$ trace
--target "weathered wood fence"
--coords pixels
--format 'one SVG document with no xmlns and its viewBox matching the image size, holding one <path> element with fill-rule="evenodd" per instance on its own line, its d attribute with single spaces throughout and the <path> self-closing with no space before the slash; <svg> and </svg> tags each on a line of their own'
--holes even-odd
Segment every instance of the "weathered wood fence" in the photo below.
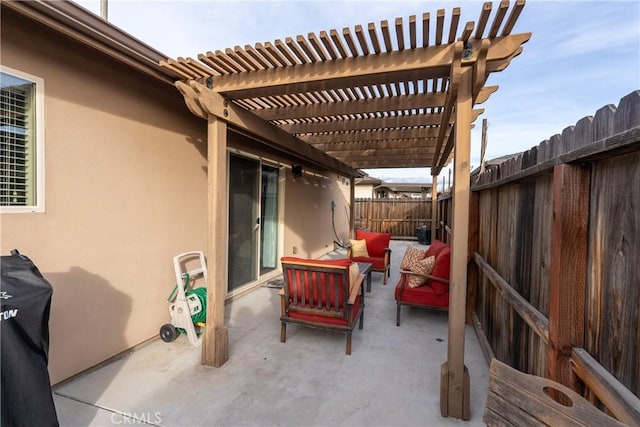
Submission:
<svg viewBox="0 0 640 427">
<path fill-rule="evenodd" d="M 487 171 L 473 182 L 470 212 L 469 320 L 486 335 L 485 348 L 487 353 L 522 371 L 555 380 L 581 393 L 598 405 L 604 406 L 618 419 L 631 425 L 640 425 L 640 234 L 640 91 L 635 91 L 620 100 L 618 107 L 608 105 L 537 146 Z M 439 210 L 443 226 L 447 226 L 446 197 Z"/>
<path fill-rule="evenodd" d="M 431 201 L 427 200 L 381 199 L 356 199 L 354 205 L 354 227 L 368 228 L 372 231 L 377 232 L 390 232 L 394 239 L 416 239 L 416 228 L 425 225 L 430 226 L 431 216 Z"/>
</svg>

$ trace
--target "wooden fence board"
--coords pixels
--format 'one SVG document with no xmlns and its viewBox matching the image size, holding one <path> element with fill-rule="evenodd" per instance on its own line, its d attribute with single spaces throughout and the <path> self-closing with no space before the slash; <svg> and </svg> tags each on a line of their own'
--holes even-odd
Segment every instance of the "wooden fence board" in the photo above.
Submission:
<svg viewBox="0 0 640 427">
<path fill-rule="evenodd" d="M 392 234 L 394 238 L 399 238 L 416 239 L 416 228 L 425 225 L 430 228 L 431 218 L 431 200 L 423 200 L 385 199 L 356 199 L 354 203 L 354 227 L 359 227 L 368 228 L 374 232 L 388 232 Z"/>
<path fill-rule="evenodd" d="M 600 363 L 636 394 L 640 396 L 640 302 L 640 185 L 640 152 L 599 162 L 594 166 L 589 241 L 593 243 L 590 252 L 587 286 L 588 310 L 587 350 L 593 354 Z"/>
<path fill-rule="evenodd" d="M 582 211 L 588 211 L 587 260 L 582 272 L 571 272 L 561 261 L 559 277 L 587 274 L 584 331 L 585 347 L 605 368 L 636 395 L 640 396 L 640 261 L 640 127 L 640 90 L 636 90 L 621 99 L 618 106 L 607 105 L 597 111 L 594 116 L 587 116 L 519 156 L 488 169 L 486 173 L 474 178 L 473 191 L 479 194 L 479 214 L 478 253 L 534 307 L 547 317 L 550 311 L 550 269 L 552 261 L 553 185 L 553 171 L 556 166 L 566 164 L 592 164 L 591 190 L 583 197 L 591 203 Z M 478 281 L 476 314 L 496 357 L 530 373 L 542 376 L 547 374 L 546 358 L 548 347 L 514 316 L 512 308 L 481 273 Z M 558 349 L 566 358 L 567 348 Z M 584 322 L 573 320 L 579 328 Z M 525 334 L 522 341 L 515 336 Z M 562 282 L 559 291 L 564 292 Z"/>
<path fill-rule="evenodd" d="M 536 180 L 534 218 L 531 235 L 535 236 L 532 242 L 531 263 L 530 294 L 529 299 L 530 303 L 546 316 L 548 316 L 548 297 L 550 266 L 551 227 L 553 214 L 552 207 L 552 175 L 544 175 Z M 530 354 L 527 372 L 539 376 L 546 376 L 546 356 L 547 348 L 545 343 L 538 339 L 534 334 L 529 337 L 530 343 Z"/>
<path fill-rule="evenodd" d="M 536 185 L 535 181 L 525 181 L 519 185 L 518 191 L 519 195 L 516 221 L 515 246 L 513 251 L 515 257 L 513 286 L 525 300 L 529 301 L 531 293 L 531 283 L 532 255 L 535 236 L 531 232 L 534 220 L 534 209 Z M 513 346 L 517 349 L 518 367 L 521 371 L 528 367 L 530 338 L 534 335 L 532 331 L 520 317 L 515 317 L 514 322 L 514 329 Z"/>
</svg>

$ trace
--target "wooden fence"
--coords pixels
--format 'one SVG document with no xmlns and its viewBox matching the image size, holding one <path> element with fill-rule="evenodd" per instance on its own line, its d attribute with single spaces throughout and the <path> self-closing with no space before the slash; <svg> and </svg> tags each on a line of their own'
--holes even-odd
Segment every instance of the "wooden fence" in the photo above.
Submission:
<svg viewBox="0 0 640 427">
<path fill-rule="evenodd" d="M 640 287 L 640 91 L 635 91 L 620 100 L 618 107 L 608 105 L 537 146 L 487 171 L 472 182 L 469 248 L 472 261 L 469 272 L 469 319 L 486 335 L 484 351 L 524 372 L 550 378 L 572 388 L 611 411 L 618 419 L 632 425 L 640 425 Z M 447 216 L 442 214 L 448 202 L 443 199 L 440 218 L 447 227 Z"/>
<path fill-rule="evenodd" d="M 387 232 L 391 233 L 394 239 L 416 239 L 416 228 L 426 225 L 430 228 L 431 214 L 431 200 L 381 199 L 356 199 L 354 205 L 354 223 L 355 227 L 367 228 L 375 232 Z"/>
</svg>

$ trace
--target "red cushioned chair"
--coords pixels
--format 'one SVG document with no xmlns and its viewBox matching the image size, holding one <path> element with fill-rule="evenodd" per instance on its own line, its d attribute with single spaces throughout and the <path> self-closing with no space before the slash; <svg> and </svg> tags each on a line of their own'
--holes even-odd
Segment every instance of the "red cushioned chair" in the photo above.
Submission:
<svg viewBox="0 0 640 427">
<path fill-rule="evenodd" d="M 355 232 L 355 240 L 365 240 L 369 257 L 352 257 L 351 248 L 347 249 L 347 257 L 356 262 L 364 262 L 372 264 L 372 271 L 383 272 L 383 284 L 386 285 L 387 279 L 390 274 L 390 266 L 391 250 L 389 246 L 391 238 L 391 233 L 382 233 L 372 232 L 356 229 Z"/>
<path fill-rule="evenodd" d="M 397 303 L 397 315 L 396 324 L 400 327 L 400 313 L 402 305 L 412 306 L 443 310 L 448 310 L 449 304 L 449 287 L 450 265 L 450 257 L 451 249 L 449 244 L 434 240 L 425 254 L 425 258 L 431 256 L 435 256 L 435 264 L 431 274 L 427 276 L 427 282 L 421 286 L 412 288 L 408 286 L 409 278 L 414 273 L 401 270 L 401 277 L 395 289 L 395 299 Z"/>
<path fill-rule="evenodd" d="M 330 260 L 314 260 L 292 257 L 282 257 L 281 262 L 283 270 L 284 286 L 280 293 L 281 297 L 281 342 L 286 342 L 286 324 L 291 323 L 299 325 L 338 331 L 346 333 L 346 354 L 351 355 L 351 335 L 355 323 L 359 318 L 359 329 L 363 329 L 364 291 L 364 276 L 352 267 L 352 261 L 348 259 Z"/>
</svg>

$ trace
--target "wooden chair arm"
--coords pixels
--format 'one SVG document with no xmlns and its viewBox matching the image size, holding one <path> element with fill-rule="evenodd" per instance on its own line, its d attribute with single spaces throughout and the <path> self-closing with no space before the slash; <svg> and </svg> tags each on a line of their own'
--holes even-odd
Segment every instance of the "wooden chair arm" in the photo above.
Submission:
<svg viewBox="0 0 640 427">
<path fill-rule="evenodd" d="M 286 314 L 286 308 L 285 291 L 282 287 L 278 293 L 279 296 L 280 294 L 281 306 L 281 316 L 285 316 Z"/>
<path fill-rule="evenodd" d="M 426 275 L 414 273 L 415 272 L 405 270 L 401 270 L 400 273 L 403 274 L 408 274 L 427 278 L 429 280 L 434 280 L 448 285 L 450 284 L 449 280 L 448 280 L 438 277 L 430 275 Z"/>
<path fill-rule="evenodd" d="M 350 290 L 348 302 L 348 304 L 353 305 L 361 289 L 360 289 L 363 283 L 365 277 L 364 274 L 359 274 L 358 278 L 356 280 Z"/>
</svg>

